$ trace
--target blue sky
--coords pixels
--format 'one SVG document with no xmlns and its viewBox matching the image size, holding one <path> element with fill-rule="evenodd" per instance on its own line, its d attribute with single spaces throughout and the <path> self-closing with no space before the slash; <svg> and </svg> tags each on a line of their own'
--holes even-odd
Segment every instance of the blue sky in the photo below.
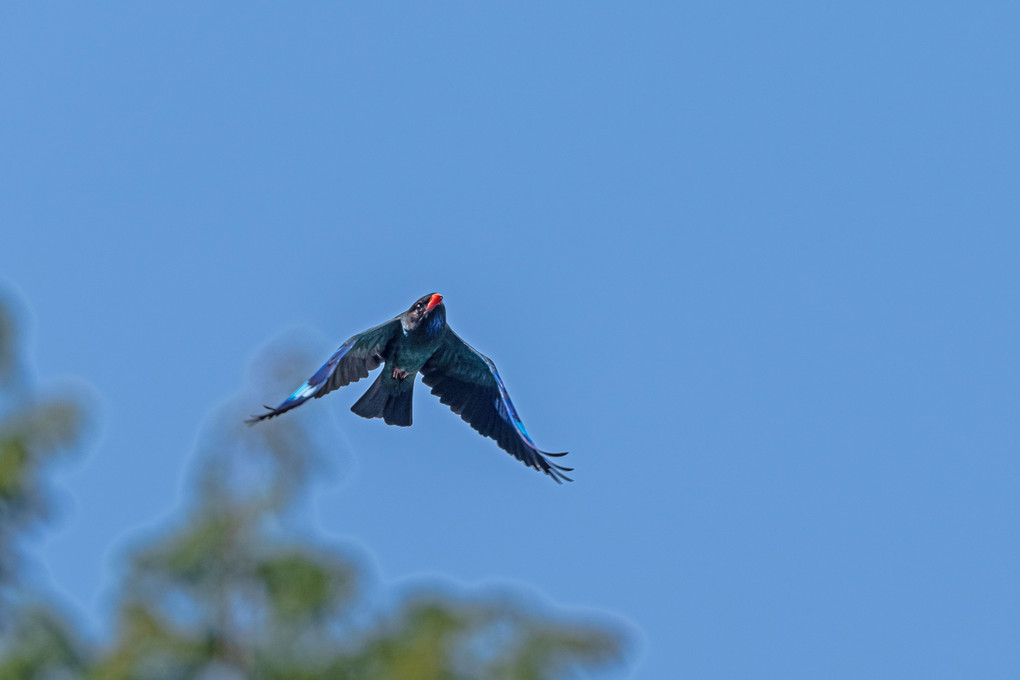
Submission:
<svg viewBox="0 0 1020 680">
<path fill-rule="evenodd" d="M 569 451 L 577 482 L 561 487 L 516 463 L 418 388 L 413 429 L 389 428 L 348 413 L 367 382 L 302 407 L 306 417 L 335 423 L 337 475 L 324 481 L 304 511 L 317 531 L 361 544 L 385 581 L 436 573 L 474 587 L 516 581 L 564 608 L 612 612 L 640 631 L 632 677 L 1010 677 L 1020 668 L 1020 503 L 1018 260 L 1020 253 L 1020 12 L 1014 3 L 512 3 L 105 3 L 82 6 L 39 2 L 0 6 L 0 278 L 28 309 L 34 369 L 44 377 L 71 376 L 92 386 L 98 430 L 86 458 L 59 471 L 64 508 L 58 527 L 37 549 L 54 583 L 90 626 L 98 626 L 114 589 L 117 550 L 179 505 L 192 446 L 211 410 L 246 389 L 254 406 L 281 398 L 258 375 L 267 347 L 300 346 L 312 373 L 346 337 L 397 314 L 427 291 L 444 293 L 451 327 L 496 361 L 532 436 L 544 449 Z"/>
</svg>

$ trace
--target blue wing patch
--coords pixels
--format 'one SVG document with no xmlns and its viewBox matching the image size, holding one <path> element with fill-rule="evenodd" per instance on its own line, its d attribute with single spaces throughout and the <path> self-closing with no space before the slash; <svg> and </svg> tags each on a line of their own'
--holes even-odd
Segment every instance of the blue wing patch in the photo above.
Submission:
<svg viewBox="0 0 1020 680">
<path fill-rule="evenodd" d="M 251 424 L 275 416 L 298 406 L 314 396 L 324 386 L 336 369 L 341 359 L 348 353 L 355 343 L 357 336 L 346 342 L 307 380 L 275 408 L 266 407 L 270 412 L 251 418 L 245 422 Z"/>
<path fill-rule="evenodd" d="M 500 376 L 493 362 L 483 355 L 479 354 L 485 362 L 496 381 L 500 396 L 498 402 L 500 402 L 495 404 L 497 412 L 503 420 L 513 425 L 528 444 L 535 449 L 538 450 L 537 446 L 530 437 L 525 428 L 512 402 Z"/>
</svg>

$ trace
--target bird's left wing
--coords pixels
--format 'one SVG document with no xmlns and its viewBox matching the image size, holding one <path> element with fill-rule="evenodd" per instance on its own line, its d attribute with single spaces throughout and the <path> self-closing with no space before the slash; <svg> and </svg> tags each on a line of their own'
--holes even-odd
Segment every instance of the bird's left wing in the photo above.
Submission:
<svg viewBox="0 0 1020 680">
<path fill-rule="evenodd" d="M 573 470 L 548 461 L 547 456 L 561 456 L 566 454 L 540 451 L 528 434 L 492 361 L 474 349 L 448 328 L 442 345 L 425 364 L 421 370 L 423 381 L 439 399 L 482 435 L 494 439 L 500 447 L 527 465 L 550 476 L 558 483 L 572 480 L 563 473 Z"/>
<path fill-rule="evenodd" d="M 248 419 L 246 423 L 251 424 L 279 415 L 300 405 L 311 398 L 319 398 L 332 391 L 368 376 L 370 372 L 379 366 L 385 358 L 387 345 L 400 329 L 399 317 L 354 336 L 345 342 L 317 371 L 286 399 L 275 408 L 267 406 L 268 412 Z"/>
</svg>

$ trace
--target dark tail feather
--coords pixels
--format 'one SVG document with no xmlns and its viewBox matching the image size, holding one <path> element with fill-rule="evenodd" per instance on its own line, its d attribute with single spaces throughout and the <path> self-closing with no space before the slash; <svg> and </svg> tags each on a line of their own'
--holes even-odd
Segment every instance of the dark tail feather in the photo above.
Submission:
<svg viewBox="0 0 1020 680">
<path fill-rule="evenodd" d="M 385 406 L 383 416 L 386 423 L 390 425 L 405 426 L 410 426 L 412 423 L 412 405 L 413 383 L 407 389 L 397 394 L 391 395 Z"/>
<path fill-rule="evenodd" d="M 412 404 L 413 382 L 395 385 L 400 391 L 393 393 L 383 383 L 384 374 L 381 374 L 359 400 L 351 407 L 351 411 L 360 416 L 367 418 L 374 418 L 381 417 L 388 425 L 408 426 L 412 425 Z"/>
</svg>

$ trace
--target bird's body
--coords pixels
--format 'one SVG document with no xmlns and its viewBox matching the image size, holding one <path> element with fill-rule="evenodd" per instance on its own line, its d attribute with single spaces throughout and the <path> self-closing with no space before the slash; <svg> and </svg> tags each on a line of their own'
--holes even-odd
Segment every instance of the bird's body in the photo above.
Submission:
<svg viewBox="0 0 1020 680">
<path fill-rule="evenodd" d="M 445 307 L 439 294 L 430 294 L 419 299 L 405 312 L 386 323 L 354 336 L 344 343 L 322 367 L 276 408 L 266 407 L 270 412 L 249 419 L 250 424 L 279 415 L 313 398 L 318 398 L 338 388 L 365 377 L 382 363 L 383 369 L 368 390 L 350 409 L 364 418 L 381 417 L 389 425 L 410 426 L 412 422 L 412 399 L 415 377 L 419 373 L 431 391 L 482 435 L 493 438 L 499 446 L 524 463 L 551 476 L 557 482 L 571 480 L 562 473 L 571 469 L 550 462 L 546 457 L 566 455 L 539 450 L 526 431 L 492 361 L 463 342 L 447 325 Z"/>
</svg>

